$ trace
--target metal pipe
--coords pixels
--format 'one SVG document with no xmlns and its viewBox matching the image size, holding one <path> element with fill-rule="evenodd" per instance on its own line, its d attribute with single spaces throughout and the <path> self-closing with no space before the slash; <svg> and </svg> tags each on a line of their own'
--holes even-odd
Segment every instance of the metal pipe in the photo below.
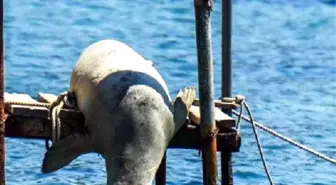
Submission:
<svg viewBox="0 0 336 185">
<path fill-rule="evenodd" d="M 232 4 L 231 0 L 222 0 L 222 97 L 231 97 L 232 74 L 231 53 L 231 30 Z M 231 112 L 230 110 L 230 114 L 232 114 Z"/>
<path fill-rule="evenodd" d="M 196 33 L 197 52 L 198 64 L 198 73 L 199 89 L 200 103 L 201 123 L 200 125 L 202 141 L 203 174 L 203 181 L 205 185 L 217 185 L 218 175 L 216 150 L 217 152 L 216 133 L 215 134 L 216 129 L 214 113 L 214 98 L 213 75 L 212 47 L 211 40 L 211 26 L 210 15 L 212 7 L 212 0 L 194 0 L 195 13 Z"/>
<path fill-rule="evenodd" d="M 222 97 L 231 97 L 232 74 L 231 53 L 231 22 L 232 8 L 232 4 L 231 0 L 222 0 Z M 221 151 L 221 167 L 222 185 L 233 185 L 232 168 L 232 156 L 231 151 L 229 149 Z M 227 110 L 224 112 L 231 116 L 232 114 L 231 110 Z"/>
<path fill-rule="evenodd" d="M 166 152 L 165 152 L 160 165 L 156 173 L 156 185 L 165 185 L 166 183 Z"/>
<path fill-rule="evenodd" d="M 1 16 L 0 17 L 1 30 L 0 51 L 0 185 L 4 185 L 5 183 L 5 126 L 4 99 L 4 63 L 3 58 L 4 56 L 3 51 L 4 53 L 3 30 L 3 0 L 1 0 L 0 3 Z"/>
</svg>

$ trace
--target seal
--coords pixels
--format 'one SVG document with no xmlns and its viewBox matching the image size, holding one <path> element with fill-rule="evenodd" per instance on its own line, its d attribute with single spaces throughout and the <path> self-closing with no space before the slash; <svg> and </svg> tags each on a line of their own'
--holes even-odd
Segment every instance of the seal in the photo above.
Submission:
<svg viewBox="0 0 336 185">
<path fill-rule="evenodd" d="M 178 94 L 176 100 L 172 102 L 167 86 L 158 71 L 153 67 L 153 63 L 147 60 L 125 44 L 114 40 L 102 40 L 91 45 L 83 51 L 72 72 L 70 87 L 70 91 L 75 93 L 78 107 L 84 116 L 88 133 L 77 133 L 67 137 L 53 144 L 51 148 L 47 151 L 43 160 L 42 169 L 43 174 L 53 172 L 67 165 L 74 159 L 83 154 L 93 152 L 101 154 L 106 161 L 107 185 L 151 185 L 168 144 L 174 135 L 184 123 L 191 105 L 195 97 L 195 89 L 190 87 L 182 89 Z"/>
</svg>

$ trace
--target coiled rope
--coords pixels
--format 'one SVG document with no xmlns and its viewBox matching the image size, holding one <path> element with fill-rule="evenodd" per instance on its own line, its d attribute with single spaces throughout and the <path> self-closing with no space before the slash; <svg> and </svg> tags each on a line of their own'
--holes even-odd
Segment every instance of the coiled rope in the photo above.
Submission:
<svg viewBox="0 0 336 185">
<path fill-rule="evenodd" d="M 5 105 L 18 105 L 27 106 L 31 106 L 42 107 L 49 108 L 51 104 L 50 103 L 34 102 L 27 102 L 11 101 L 5 101 Z"/>
<path fill-rule="evenodd" d="M 58 141 L 60 140 L 61 134 L 61 120 L 59 114 L 61 109 L 64 105 L 64 100 L 66 95 L 66 91 L 65 93 L 61 93 L 54 102 L 50 105 L 49 109 L 50 109 L 49 113 L 50 113 L 49 115 L 51 123 L 52 136 L 51 139 L 53 144 Z"/>
<path fill-rule="evenodd" d="M 5 101 L 6 106 L 7 105 L 18 105 L 29 106 L 44 107 L 49 109 L 49 116 L 51 124 L 51 139 L 52 143 L 54 143 L 60 140 L 61 136 L 61 125 L 60 112 L 64 105 L 69 108 L 74 108 L 76 107 L 76 103 L 68 100 L 74 97 L 74 93 L 67 91 L 62 93 L 61 93 L 54 102 L 50 103 L 34 102 L 29 102 L 9 101 Z M 45 146 L 46 144 L 46 149 L 50 148 L 48 139 L 46 139 Z"/>
</svg>

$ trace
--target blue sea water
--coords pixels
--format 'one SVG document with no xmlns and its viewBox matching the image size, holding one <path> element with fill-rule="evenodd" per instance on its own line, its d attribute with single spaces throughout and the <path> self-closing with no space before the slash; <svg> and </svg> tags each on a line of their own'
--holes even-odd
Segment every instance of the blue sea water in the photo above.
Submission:
<svg viewBox="0 0 336 185">
<path fill-rule="evenodd" d="M 319 151 L 335 158 L 336 154 L 336 4 L 334 0 L 292 0 L 236 0 L 233 5 L 233 94 L 242 94 L 246 96 L 256 120 Z M 13 0 L 5 0 L 5 84 L 7 92 L 28 93 L 34 97 L 39 92 L 59 93 L 67 89 L 72 68 L 83 49 L 95 41 L 110 38 L 125 42 L 147 58 L 152 60 L 166 81 L 174 98 L 178 90 L 188 85 L 197 85 L 197 68 L 193 0 L 164 0 L 146 1 L 142 0 L 124 1 L 73 1 L 63 0 L 53 1 L 31 0 L 27 1 Z M 41 164 L 45 150 L 43 141 L 6 138 L 6 180 L 8 185 L 27 185 L 104 184 L 106 180 L 104 159 L 96 154 L 83 155 L 61 170 L 47 175 L 40 172 Z M 259 131 L 266 156 L 274 180 L 277 184 L 328 185 L 336 184 L 336 166 L 317 158 L 263 132 Z M 242 151 L 233 155 L 234 184 L 268 184 L 252 133 L 251 127 L 247 124 L 242 124 Z M 201 159 L 194 150 L 168 150 L 167 179 L 169 185 L 202 185 L 202 176 Z M 215 0 L 212 16 L 212 30 L 216 97 L 220 97 L 220 79 L 221 73 L 220 54 L 221 14 L 220 1 Z"/>
</svg>

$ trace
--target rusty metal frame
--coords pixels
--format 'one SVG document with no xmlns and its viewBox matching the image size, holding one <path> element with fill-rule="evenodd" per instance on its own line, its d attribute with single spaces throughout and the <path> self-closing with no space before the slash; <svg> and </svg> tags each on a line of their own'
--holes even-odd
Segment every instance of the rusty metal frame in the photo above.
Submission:
<svg viewBox="0 0 336 185">
<path fill-rule="evenodd" d="M 202 138 L 208 138 L 215 133 L 216 129 L 214 118 L 213 81 L 212 51 L 211 50 L 210 14 L 212 6 L 212 0 L 194 0 L 195 9 L 197 46 L 200 94 L 201 114 L 201 134 Z M 232 4 L 231 0 L 223 0 L 222 3 L 222 65 L 222 97 L 231 97 L 231 12 L 231 8 Z M 0 185 L 5 185 L 5 131 L 4 92 L 4 56 L 3 19 L 4 17 L 3 0 L 0 0 L 1 6 L 1 28 L 0 71 Z M 217 158 L 216 153 L 217 149 L 216 142 L 216 137 L 214 137 L 203 143 L 203 177 L 205 185 L 213 185 L 217 184 L 217 178 L 218 174 L 217 169 Z M 228 185 L 233 184 L 232 174 L 231 151 L 221 151 L 222 177 L 222 185 Z M 156 177 L 157 184 L 162 185 L 166 183 L 166 155 L 165 155 Z M 231 112 L 226 113 L 231 114 Z"/>
<path fill-rule="evenodd" d="M 211 30 L 211 21 L 210 16 L 212 9 L 212 0 L 194 0 L 195 16 L 196 40 L 197 48 L 198 70 L 198 80 L 199 88 L 201 121 L 200 125 L 202 142 L 201 141 L 202 147 L 203 181 L 204 185 L 217 185 L 218 178 L 217 155 L 217 141 L 216 143 L 217 138 L 218 128 L 216 128 L 215 119 L 214 95 L 214 91 L 213 66 L 212 51 Z"/>
<path fill-rule="evenodd" d="M 4 52 L 3 25 L 3 0 L 1 0 L 0 3 L 1 18 L 0 19 L 1 29 L 0 34 L 1 32 L 0 49 L 0 185 L 4 185 L 5 183 L 5 118 L 4 107 L 5 109 L 4 100 Z"/>
<path fill-rule="evenodd" d="M 232 74 L 231 50 L 231 25 L 232 18 L 231 20 L 232 14 L 232 0 L 222 0 L 222 53 L 221 57 L 222 61 L 222 97 L 231 97 Z M 228 150 L 221 151 L 221 167 L 222 185 L 233 185 L 232 164 L 232 151 Z M 231 116 L 233 112 L 230 110 L 223 111 Z"/>
</svg>

